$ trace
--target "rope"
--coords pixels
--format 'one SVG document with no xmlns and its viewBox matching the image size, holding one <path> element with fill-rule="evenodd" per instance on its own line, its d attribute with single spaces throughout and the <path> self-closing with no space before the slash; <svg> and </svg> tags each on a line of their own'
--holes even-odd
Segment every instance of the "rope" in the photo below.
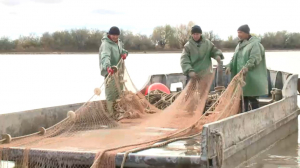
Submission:
<svg viewBox="0 0 300 168">
<path fill-rule="evenodd" d="M 222 133 L 216 130 L 214 130 L 210 133 L 212 133 L 216 148 L 215 147 L 216 151 L 217 160 L 216 158 L 216 160 L 219 167 L 220 168 L 222 168 L 224 159 L 224 150 L 225 144 L 224 137 Z"/>
<path fill-rule="evenodd" d="M 242 112 L 244 113 L 245 112 L 244 99 L 243 90 L 241 94 L 243 95 L 241 95 L 242 103 Z M 243 72 L 241 76 L 244 77 Z"/>
<path fill-rule="evenodd" d="M 106 82 L 111 75 L 112 77 L 112 74 L 107 74 L 109 75 L 105 78 L 104 82 L 100 85 L 100 87 L 101 89 Z M 121 59 L 120 60 L 116 66 L 117 68 L 122 61 L 123 64 L 124 61 L 125 60 Z"/>
<path fill-rule="evenodd" d="M 162 110 L 166 108 L 174 102 L 181 92 L 178 92 L 167 94 L 166 93 L 159 90 L 153 90 L 155 91 L 150 91 L 146 97 L 146 98 L 149 102 L 149 103 L 153 105 L 157 108 Z"/>
</svg>

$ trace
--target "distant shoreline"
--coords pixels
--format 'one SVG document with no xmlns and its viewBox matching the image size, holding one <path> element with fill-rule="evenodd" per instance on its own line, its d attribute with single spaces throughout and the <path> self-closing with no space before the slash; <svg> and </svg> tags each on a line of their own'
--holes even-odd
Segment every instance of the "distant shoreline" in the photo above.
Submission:
<svg viewBox="0 0 300 168">
<path fill-rule="evenodd" d="M 51 54 L 60 55 L 64 54 L 67 55 L 84 54 L 100 54 L 97 52 L 0 52 L 0 55 L 30 55 L 28 54 L 36 55 L 40 55 L 42 54 L 47 55 Z M 163 54 L 176 53 L 180 53 L 183 51 L 181 50 L 166 50 L 164 51 L 160 50 L 158 51 L 145 51 L 147 52 L 141 51 L 129 51 L 129 54 Z M 283 50 L 275 49 L 273 50 L 266 50 L 266 52 L 293 52 L 300 51 L 300 49 Z M 222 50 L 224 53 L 233 52 L 235 51 L 232 49 L 224 49 Z"/>
</svg>

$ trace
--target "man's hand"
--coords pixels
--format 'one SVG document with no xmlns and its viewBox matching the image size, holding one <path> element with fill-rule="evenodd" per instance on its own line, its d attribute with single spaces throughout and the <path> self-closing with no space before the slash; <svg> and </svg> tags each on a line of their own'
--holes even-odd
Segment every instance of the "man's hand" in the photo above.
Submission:
<svg viewBox="0 0 300 168">
<path fill-rule="evenodd" d="M 217 55 L 216 60 L 218 63 L 219 65 L 221 62 L 221 58 L 222 57 L 218 56 Z"/>
<path fill-rule="evenodd" d="M 230 67 L 227 67 L 225 71 L 225 74 L 228 75 L 232 72 L 231 71 Z"/>
<path fill-rule="evenodd" d="M 242 71 L 244 75 L 246 75 L 248 71 L 248 68 L 247 67 L 243 67 Z"/>
<path fill-rule="evenodd" d="M 125 60 L 127 56 L 126 52 L 125 54 L 122 54 L 121 57 L 124 61 Z"/>
<path fill-rule="evenodd" d="M 196 77 L 196 73 L 194 71 L 190 71 L 192 72 L 189 72 L 188 76 L 191 78 L 195 78 Z"/>
<path fill-rule="evenodd" d="M 108 67 L 107 70 L 108 74 L 112 75 L 114 72 L 114 70 L 110 67 Z"/>
</svg>

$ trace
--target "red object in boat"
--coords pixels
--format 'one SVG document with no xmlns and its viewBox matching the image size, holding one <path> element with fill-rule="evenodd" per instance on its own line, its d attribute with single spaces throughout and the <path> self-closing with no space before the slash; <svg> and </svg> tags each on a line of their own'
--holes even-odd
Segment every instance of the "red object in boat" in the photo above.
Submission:
<svg viewBox="0 0 300 168">
<path fill-rule="evenodd" d="M 159 90 L 168 94 L 170 94 L 170 89 L 169 91 L 168 87 L 163 84 L 159 83 L 154 83 L 152 84 L 146 89 L 145 94 L 146 96 L 150 91 Z"/>
</svg>

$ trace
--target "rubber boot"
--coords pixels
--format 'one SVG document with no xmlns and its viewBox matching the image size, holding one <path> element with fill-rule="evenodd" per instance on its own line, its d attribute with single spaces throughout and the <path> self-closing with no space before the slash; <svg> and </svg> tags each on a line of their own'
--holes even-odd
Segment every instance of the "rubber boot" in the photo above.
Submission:
<svg viewBox="0 0 300 168">
<path fill-rule="evenodd" d="M 107 105 L 107 107 L 108 113 L 110 117 L 114 117 L 114 112 L 113 103 L 114 105 L 113 101 L 106 101 Z"/>
<path fill-rule="evenodd" d="M 250 111 L 248 110 L 250 110 L 249 107 L 249 101 L 248 97 L 244 97 L 244 104 L 242 104 L 242 100 L 241 102 L 242 106 L 244 106 L 244 111 L 243 110 L 243 109 L 240 111 L 244 112 Z"/>
<path fill-rule="evenodd" d="M 250 101 L 251 101 L 252 110 L 259 108 L 259 103 L 257 99 L 258 98 L 253 97 L 253 99 L 252 97 Z"/>
</svg>

